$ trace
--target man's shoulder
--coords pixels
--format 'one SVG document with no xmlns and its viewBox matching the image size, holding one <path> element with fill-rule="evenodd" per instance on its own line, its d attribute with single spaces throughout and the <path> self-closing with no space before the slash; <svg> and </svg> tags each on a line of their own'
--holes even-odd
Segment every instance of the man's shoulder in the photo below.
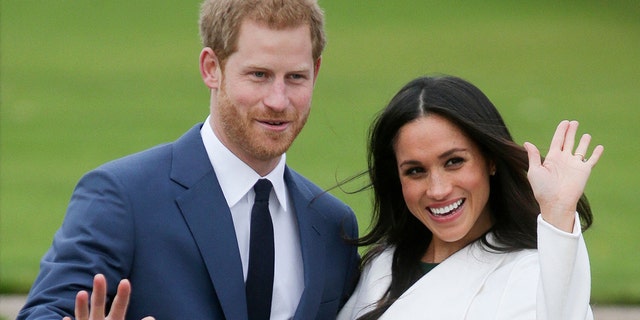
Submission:
<svg viewBox="0 0 640 320">
<path fill-rule="evenodd" d="M 114 172 L 125 172 L 129 174 L 134 174 L 135 172 L 156 171 L 161 168 L 166 168 L 172 164 L 174 154 L 178 153 L 177 149 L 182 149 L 182 153 L 186 150 L 191 149 L 193 143 L 201 143 L 201 139 L 196 125 L 175 141 L 162 143 L 152 147 L 106 162 L 94 170 L 104 170 Z"/>
<path fill-rule="evenodd" d="M 172 149 L 171 146 L 174 143 L 164 143 L 122 157 L 111 160 L 99 166 L 96 170 L 118 171 L 127 170 L 143 170 L 159 163 L 169 161 Z"/>
</svg>

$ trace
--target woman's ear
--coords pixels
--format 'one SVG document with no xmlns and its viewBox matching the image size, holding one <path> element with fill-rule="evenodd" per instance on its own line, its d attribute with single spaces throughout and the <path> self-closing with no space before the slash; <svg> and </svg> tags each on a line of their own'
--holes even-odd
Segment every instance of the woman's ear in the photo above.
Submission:
<svg viewBox="0 0 640 320">
<path fill-rule="evenodd" d="M 495 162 L 492 160 L 490 160 L 489 163 L 489 175 L 491 176 L 495 176 L 497 170 Z"/>
<path fill-rule="evenodd" d="M 220 85 L 221 71 L 220 61 L 214 51 L 210 47 L 205 47 L 201 52 L 199 60 L 200 70 L 203 81 L 206 86 L 211 89 L 218 89 Z"/>
</svg>

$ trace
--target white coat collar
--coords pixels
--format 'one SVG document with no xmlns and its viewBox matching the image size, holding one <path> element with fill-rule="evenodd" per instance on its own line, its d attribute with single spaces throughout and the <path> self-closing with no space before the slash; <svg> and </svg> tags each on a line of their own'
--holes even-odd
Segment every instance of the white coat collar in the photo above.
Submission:
<svg viewBox="0 0 640 320">
<path fill-rule="evenodd" d="M 464 319 L 473 299 L 481 289 L 487 278 L 495 269 L 499 267 L 507 255 L 493 253 L 484 248 L 480 241 L 476 241 L 457 252 L 443 262 L 421 278 L 390 306 L 380 319 L 413 319 L 427 316 L 431 319 Z M 493 236 L 489 233 L 488 240 L 493 243 Z M 466 306 L 465 308 L 457 308 L 453 306 Z M 455 303 L 450 300 L 454 295 Z M 429 314 L 424 314 L 425 310 L 429 310 Z M 442 307 L 448 305 L 452 306 L 451 308 Z"/>
</svg>

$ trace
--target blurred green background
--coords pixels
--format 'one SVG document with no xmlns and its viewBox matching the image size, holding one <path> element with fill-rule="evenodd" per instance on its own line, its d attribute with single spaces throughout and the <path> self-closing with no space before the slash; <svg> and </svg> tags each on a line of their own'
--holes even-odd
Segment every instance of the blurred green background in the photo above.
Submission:
<svg viewBox="0 0 640 320">
<path fill-rule="evenodd" d="M 545 151 L 556 124 L 563 119 L 579 119 L 582 130 L 593 134 L 594 142 L 605 145 L 605 154 L 592 175 L 587 190 L 595 216 L 595 224 L 585 235 L 592 262 L 592 300 L 597 303 L 640 303 L 640 217 L 637 213 L 640 121 L 640 3 L 636 1 L 479 1 L 449 2 L 418 0 L 319 0 L 326 12 L 329 41 L 316 87 L 312 115 L 305 130 L 288 153 L 289 164 L 325 188 L 364 169 L 366 133 L 374 115 L 406 81 L 427 73 L 445 73 L 464 77 L 480 87 L 499 108 L 518 142 L 531 141 Z M 1 0 L 0 5 L 0 293 L 27 292 L 38 271 L 38 263 L 61 222 L 74 185 L 84 172 L 112 159 L 165 142 L 172 141 L 197 122 L 204 120 L 208 111 L 208 93 L 200 79 L 198 68 L 199 43 L 197 24 L 199 0 L 173 1 Z M 368 226 L 370 206 L 367 192 L 354 195 L 333 191 L 357 211 L 363 232 Z"/>
</svg>

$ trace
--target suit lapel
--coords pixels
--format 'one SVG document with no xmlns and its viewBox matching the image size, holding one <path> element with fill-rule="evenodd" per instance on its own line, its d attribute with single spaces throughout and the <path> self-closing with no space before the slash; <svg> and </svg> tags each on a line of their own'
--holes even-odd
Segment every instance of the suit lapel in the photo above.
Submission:
<svg viewBox="0 0 640 320">
<path fill-rule="evenodd" d="M 246 300 L 241 262 L 231 214 L 207 155 L 199 131 L 201 125 L 197 125 L 174 143 L 173 159 L 171 179 L 187 189 L 175 199 L 202 256 L 226 318 L 231 319 L 247 319 Z M 322 237 L 324 224 L 323 215 L 315 209 L 312 202 L 314 195 L 298 175 L 287 167 L 285 171 L 285 181 L 294 206 L 298 224 L 304 272 L 304 289 L 294 319 L 308 319 L 310 315 L 315 315 L 319 309 L 325 282 L 324 261 L 326 248 Z"/>
<path fill-rule="evenodd" d="M 294 317 L 294 319 L 309 319 L 310 315 L 315 315 L 318 311 L 322 297 L 323 287 L 325 282 L 324 261 L 326 247 L 322 237 L 323 233 L 324 219 L 321 213 L 316 210 L 312 202 L 314 195 L 295 174 L 288 167 L 285 172 L 285 181 L 293 202 L 297 218 L 301 245 L 304 273 L 304 283 L 305 287 Z"/>
<path fill-rule="evenodd" d="M 199 133 L 199 125 L 188 132 L 174 144 L 173 162 L 171 176 L 173 180 L 187 189 L 175 199 L 180 209 L 200 252 L 205 264 L 226 318 L 231 319 L 246 319 L 247 315 L 242 266 L 231 214 L 207 155 Z"/>
</svg>

